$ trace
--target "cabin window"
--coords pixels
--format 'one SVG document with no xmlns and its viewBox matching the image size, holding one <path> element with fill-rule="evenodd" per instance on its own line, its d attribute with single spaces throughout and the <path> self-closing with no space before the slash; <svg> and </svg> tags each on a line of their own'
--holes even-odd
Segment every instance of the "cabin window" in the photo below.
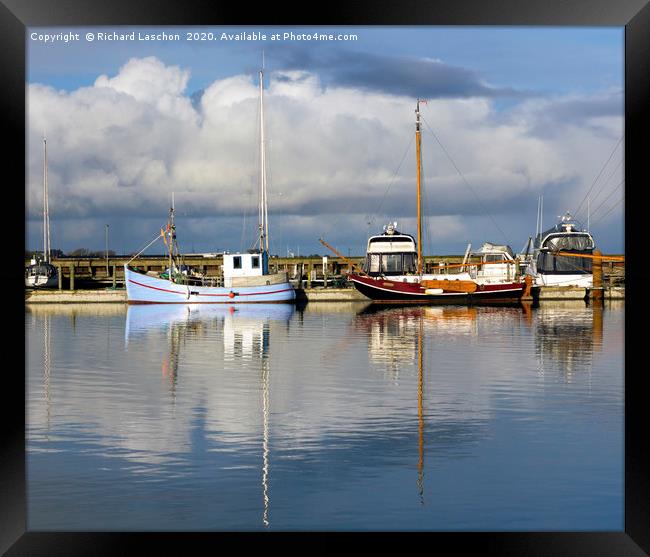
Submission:
<svg viewBox="0 0 650 557">
<path fill-rule="evenodd" d="M 403 256 L 403 273 L 413 273 L 417 272 L 417 267 L 416 254 L 410 253 L 404 253 Z"/>
<path fill-rule="evenodd" d="M 252 264 L 252 268 L 256 269 L 259 268 L 260 265 L 259 256 L 254 256 L 251 258 Z"/>
<path fill-rule="evenodd" d="M 401 272 L 402 268 L 402 254 L 382 254 L 382 270 L 387 273 L 392 272 Z"/>
<path fill-rule="evenodd" d="M 543 247 L 549 248 L 554 251 L 559 250 L 573 250 L 584 251 L 593 249 L 593 243 L 590 237 L 586 235 L 571 235 L 569 236 L 557 236 L 547 239 Z"/>
<path fill-rule="evenodd" d="M 505 258 L 501 255 L 497 254 L 489 254 L 484 256 L 485 258 L 485 262 L 493 262 L 491 263 L 498 262 L 503 262 Z"/>
<path fill-rule="evenodd" d="M 368 272 L 373 273 L 379 273 L 380 271 L 380 258 L 379 254 L 369 254 L 368 258 L 369 268 Z"/>
<path fill-rule="evenodd" d="M 233 257 L 233 268 L 236 269 L 241 269 L 242 267 L 242 260 L 241 256 L 237 256 Z"/>
<path fill-rule="evenodd" d="M 540 252 L 537 261 L 537 272 L 548 273 L 579 274 L 592 272 L 592 259 L 587 257 L 583 258 L 577 257 L 556 255 L 546 252 Z"/>
</svg>

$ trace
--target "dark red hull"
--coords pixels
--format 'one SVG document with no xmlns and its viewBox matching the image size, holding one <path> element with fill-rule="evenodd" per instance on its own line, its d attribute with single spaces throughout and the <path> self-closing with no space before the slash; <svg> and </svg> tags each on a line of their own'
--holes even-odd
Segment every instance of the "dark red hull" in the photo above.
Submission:
<svg viewBox="0 0 650 557">
<path fill-rule="evenodd" d="M 517 282 L 487 285 L 480 286 L 476 291 L 470 293 L 466 292 L 456 292 L 426 293 L 426 289 L 419 284 L 394 281 L 389 278 L 374 278 L 350 273 L 348 277 L 359 292 L 374 301 L 387 302 L 416 303 L 469 304 L 482 303 L 510 303 L 519 301 L 524 291 L 525 282 Z"/>
</svg>

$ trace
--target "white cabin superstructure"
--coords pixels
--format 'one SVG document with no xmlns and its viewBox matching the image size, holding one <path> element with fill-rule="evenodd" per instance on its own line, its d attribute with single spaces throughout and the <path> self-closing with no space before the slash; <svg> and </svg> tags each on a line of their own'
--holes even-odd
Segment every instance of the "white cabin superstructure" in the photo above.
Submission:
<svg viewBox="0 0 650 557">
<path fill-rule="evenodd" d="M 561 217 L 555 226 L 537 235 L 534 242 L 534 249 L 527 272 L 532 276 L 537 286 L 575 286 L 589 288 L 593 286 L 593 277 L 592 266 L 595 243 L 593 238 L 589 231 L 581 227 L 568 211 Z M 563 255 L 559 252 L 567 253 L 572 255 Z M 586 257 L 579 257 L 582 253 Z"/>
<path fill-rule="evenodd" d="M 384 233 L 370 237 L 367 244 L 366 265 L 366 270 L 370 276 L 388 276 L 412 274 L 417 273 L 417 251 L 415 239 L 411 235 L 400 233 L 397 229 L 397 223 L 390 223 L 384 227 Z"/>
</svg>

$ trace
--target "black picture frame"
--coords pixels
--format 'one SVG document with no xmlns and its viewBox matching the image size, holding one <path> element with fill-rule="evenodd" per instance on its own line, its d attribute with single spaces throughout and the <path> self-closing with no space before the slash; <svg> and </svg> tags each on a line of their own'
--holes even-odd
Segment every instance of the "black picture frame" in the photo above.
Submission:
<svg viewBox="0 0 650 557">
<path fill-rule="evenodd" d="M 439 544 L 452 545 L 454 553 L 472 552 L 500 555 L 541 555 L 638 556 L 650 554 L 650 541 L 648 433 L 644 430 L 648 412 L 641 339 L 644 307 L 641 278 L 643 229 L 637 225 L 643 222 L 642 190 L 647 186 L 646 144 L 650 81 L 650 5 L 644 0 L 539 0 L 524 2 L 516 0 L 438 0 L 434 2 L 332 1 L 321 5 L 287 4 L 284 8 L 275 3 L 246 6 L 229 2 L 198 0 L 114 0 L 108 2 L 81 0 L 2 0 L 0 7 L 1 34 L 2 102 L 5 172 L 5 203 L 4 220 L 5 244 L 11 245 L 2 281 L 25 291 L 21 267 L 24 263 L 24 210 L 25 146 L 25 28 L 30 26 L 117 25 L 257 25 L 414 25 L 625 26 L 625 158 L 627 186 L 625 208 L 626 291 L 625 318 L 625 529 L 619 532 L 539 532 L 423 533 L 426 550 L 439 549 Z M 24 376 L 15 365 L 5 365 L 2 422 L 3 441 L 0 456 L 0 552 L 10 557 L 25 555 L 121 555 L 145 550 L 147 554 L 162 550 L 183 555 L 223 549 L 222 542 L 239 541 L 240 535 L 221 533 L 214 534 L 26 532 L 25 419 L 19 403 L 25 399 Z M 351 534 L 318 535 L 310 533 L 304 541 L 316 541 L 321 551 L 349 541 Z M 5 329 L 18 330 L 24 311 L 19 292 L 12 295 L 11 314 L 16 303 L 16 322 Z M 246 534 L 247 544 L 278 542 L 278 535 Z M 364 543 L 384 544 L 383 533 L 366 534 Z"/>
</svg>

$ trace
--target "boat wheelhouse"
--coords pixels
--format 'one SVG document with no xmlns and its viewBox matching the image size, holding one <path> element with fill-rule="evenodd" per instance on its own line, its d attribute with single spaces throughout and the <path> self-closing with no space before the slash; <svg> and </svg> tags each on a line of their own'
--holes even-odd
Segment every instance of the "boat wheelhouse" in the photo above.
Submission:
<svg viewBox="0 0 650 557">
<path fill-rule="evenodd" d="M 537 286 L 576 286 L 590 288 L 593 283 L 592 265 L 595 243 L 591 234 L 580 226 L 569 212 L 561 217 L 555 226 L 537 235 L 534 242 L 534 249 L 529 268 L 528 273 L 532 275 Z"/>
<path fill-rule="evenodd" d="M 415 274 L 417 270 L 417 252 L 415 239 L 411 235 L 400 233 L 397 229 L 397 223 L 390 223 L 384 227 L 383 234 L 370 237 L 368 241 L 365 268 L 369 276 L 389 276 Z"/>
</svg>

